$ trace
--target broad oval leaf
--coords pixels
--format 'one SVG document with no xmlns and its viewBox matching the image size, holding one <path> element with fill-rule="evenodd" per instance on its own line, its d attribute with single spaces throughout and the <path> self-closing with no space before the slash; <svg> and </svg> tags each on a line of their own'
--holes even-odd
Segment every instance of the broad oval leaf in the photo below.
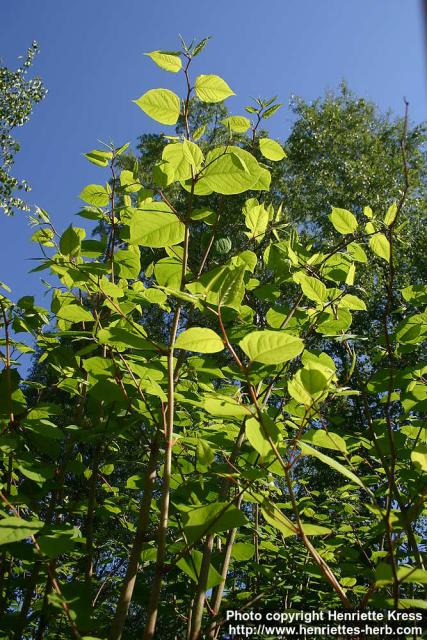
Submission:
<svg viewBox="0 0 427 640">
<path fill-rule="evenodd" d="M 357 229 L 358 225 L 356 217 L 348 210 L 339 208 L 333 207 L 329 219 L 335 228 L 338 232 L 344 235 L 352 233 Z"/>
<path fill-rule="evenodd" d="M 161 68 L 167 71 L 171 72 L 176 73 L 180 71 L 182 67 L 182 63 L 180 55 L 174 52 L 170 52 L 157 50 L 144 54 L 149 57 Z"/>
<path fill-rule="evenodd" d="M 259 362 L 265 364 L 278 364 L 286 362 L 292 359 L 300 354 L 304 347 L 303 340 L 288 333 L 268 330 L 250 332 L 240 341 L 239 345 L 251 361 Z"/>
<path fill-rule="evenodd" d="M 225 126 L 233 132 L 239 133 L 243 133 L 247 131 L 250 126 L 250 121 L 248 117 L 242 116 L 229 116 L 221 121 Z"/>
<path fill-rule="evenodd" d="M 0 545 L 23 540 L 28 538 L 37 533 L 44 525 L 44 523 L 38 520 L 28 521 L 21 518 L 12 516 L 13 517 L 6 517 L 0 520 Z"/>
<path fill-rule="evenodd" d="M 161 124 L 172 125 L 176 124 L 180 113 L 180 99 L 175 93 L 167 89 L 162 88 L 149 90 L 138 99 L 134 101 L 146 114 Z"/>
<path fill-rule="evenodd" d="M 195 92 L 200 100 L 207 103 L 215 103 L 220 102 L 235 94 L 224 80 L 220 77 L 216 75 L 201 75 L 197 77 L 195 84 Z"/>
<path fill-rule="evenodd" d="M 317 278 L 310 276 L 308 276 L 301 272 L 297 272 L 293 277 L 294 280 L 299 283 L 303 292 L 307 298 L 321 304 L 326 301 L 327 295 L 327 290 L 325 285 Z"/>
<path fill-rule="evenodd" d="M 233 146 L 229 147 L 219 147 L 209 152 L 206 158 L 206 167 L 203 172 L 201 182 L 213 191 L 226 195 L 238 194 L 248 190 L 253 187 L 258 179 L 261 168 L 253 155 L 238 147 Z"/>
<path fill-rule="evenodd" d="M 258 140 L 261 153 L 264 157 L 272 161 L 279 161 L 286 157 L 286 153 L 278 142 L 269 138 L 262 138 Z"/>
<path fill-rule="evenodd" d="M 371 237 L 369 241 L 369 245 L 372 251 L 379 257 L 388 262 L 390 261 L 390 245 L 389 241 L 385 235 L 381 233 L 378 233 Z"/>
<path fill-rule="evenodd" d="M 79 196 L 83 201 L 89 204 L 96 206 L 104 206 L 108 205 L 109 201 L 109 195 L 105 188 L 101 185 L 96 184 L 92 184 L 85 187 L 81 192 Z"/>
<path fill-rule="evenodd" d="M 180 334 L 175 343 L 175 347 L 191 351 L 203 353 L 215 353 L 224 350 L 224 344 L 220 336 L 211 329 L 198 327 L 191 327 Z"/>
<path fill-rule="evenodd" d="M 175 245 L 183 241 L 185 234 L 185 226 L 174 214 L 161 211 L 150 213 L 146 211 L 141 211 L 135 210 L 129 223 L 130 233 L 129 244 L 136 244 L 149 247 L 163 247 Z"/>
<path fill-rule="evenodd" d="M 263 423 L 261 424 L 258 418 L 249 418 L 245 424 L 245 433 L 248 440 L 255 450 L 264 458 L 273 452 L 270 440 L 275 444 L 277 444 L 280 431 L 273 421 L 267 414 L 263 414 Z"/>
</svg>

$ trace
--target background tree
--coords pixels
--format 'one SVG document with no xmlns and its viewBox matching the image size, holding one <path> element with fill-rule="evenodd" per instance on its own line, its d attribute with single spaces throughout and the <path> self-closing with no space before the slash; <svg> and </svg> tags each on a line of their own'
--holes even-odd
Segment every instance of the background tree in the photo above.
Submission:
<svg viewBox="0 0 427 640">
<path fill-rule="evenodd" d="M 39 50 L 37 42 L 33 42 L 19 68 L 13 71 L 1 63 L 0 68 L 0 206 L 7 215 L 12 215 L 15 210 L 29 211 L 28 206 L 22 198 L 17 195 L 16 191 L 29 191 L 30 187 L 25 180 L 20 180 L 11 174 L 15 156 L 21 147 L 13 135 L 14 129 L 23 125 L 29 120 L 34 104 L 42 101 L 47 92 L 40 78 L 36 77 L 27 79 L 27 75 L 30 71 L 35 56 Z"/>
</svg>

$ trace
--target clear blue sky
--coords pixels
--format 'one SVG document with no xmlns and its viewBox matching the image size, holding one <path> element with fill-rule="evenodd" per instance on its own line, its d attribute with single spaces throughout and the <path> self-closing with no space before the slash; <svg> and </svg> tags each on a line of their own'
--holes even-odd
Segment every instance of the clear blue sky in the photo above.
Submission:
<svg viewBox="0 0 427 640">
<path fill-rule="evenodd" d="M 419 0 L 270 0 L 264 4 L 250 0 L 171 1 L 115 0 L 1 0 L 0 55 L 4 64 L 12 67 L 34 39 L 40 43 L 41 53 L 36 59 L 35 70 L 44 80 L 49 92 L 44 102 L 37 106 L 30 122 L 17 132 L 23 148 L 17 158 L 15 173 L 28 179 L 33 188 L 29 200 L 48 210 L 58 228 L 66 228 L 79 206 L 78 194 L 85 184 L 103 181 L 103 173 L 85 160 L 81 154 L 97 146 L 97 139 L 113 139 L 116 144 L 135 140 L 143 132 L 161 130 L 130 101 L 151 88 L 164 86 L 179 91 L 181 82 L 173 75 L 159 69 L 142 53 L 157 49 L 173 49 L 179 45 L 178 33 L 189 39 L 212 35 L 213 39 L 194 65 L 195 73 L 216 73 L 225 78 L 238 95 L 227 102 L 232 113 L 239 113 L 249 96 L 278 94 L 286 106 L 271 121 L 271 135 L 284 139 L 288 134 L 292 119 L 287 105 L 293 93 L 311 101 L 345 78 L 353 91 L 376 102 L 383 109 L 402 114 L 402 96 L 409 98 L 411 119 L 416 122 L 425 119 L 427 102 L 425 55 Z M 42 303 L 40 274 L 26 274 L 34 264 L 23 259 L 37 256 L 37 247 L 29 242 L 31 231 L 22 215 L 8 219 L 0 215 L 0 278 L 14 288 L 14 297 L 35 292 Z M 81 225 L 83 219 L 77 218 L 74 223 Z"/>
</svg>

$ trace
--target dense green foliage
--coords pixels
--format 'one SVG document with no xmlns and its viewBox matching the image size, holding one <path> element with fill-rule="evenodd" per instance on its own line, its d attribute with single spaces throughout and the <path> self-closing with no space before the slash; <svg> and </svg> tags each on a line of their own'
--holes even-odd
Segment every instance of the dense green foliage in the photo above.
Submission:
<svg viewBox="0 0 427 640">
<path fill-rule="evenodd" d="M 30 187 L 25 180 L 19 180 L 10 173 L 14 163 L 14 158 L 20 147 L 19 143 L 12 137 L 14 129 L 23 125 L 29 120 L 34 104 L 41 102 L 47 93 L 39 77 L 28 79 L 26 77 L 33 63 L 34 56 L 39 52 L 37 43 L 33 42 L 26 55 L 25 59 L 17 70 L 13 71 L 6 66 L 0 65 L 0 206 L 6 214 L 11 215 L 15 209 L 29 211 L 28 205 L 21 198 L 16 195 L 16 191 L 29 191 Z"/>
<path fill-rule="evenodd" d="M 155 51 L 147 55 L 164 70 L 184 76 L 183 98 L 168 89 L 150 89 L 135 102 L 146 114 L 166 126 L 177 126 L 166 136 L 142 136 L 136 157 L 126 145 L 88 152 L 85 157 L 100 168 L 100 182 L 83 188 L 81 217 L 93 222 L 93 236 L 87 239 L 85 229 L 72 225 L 58 234 L 47 213 L 39 208 L 31 220 L 38 225 L 32 238 L 44 252 L 37 270 L 50 272 L 51 311 L 36 306 L 31 295 L 13 303 L 4 284 L 1 299 L 0 449 L 3 459 L 0 518 L 1 572 L 1 630 L 3 638 L 163 638 L 221 638 L 226 608 L 267 610 L 337 608 L 425 608 L 426 562 L 427 431 L 422 422 L 426 407 L 424 338 L 427 332 L 423 257 L 407 249 L 420 239 L 425 219 L 425 164 L 422 128 L 409 128 L 407 117 L 394 123 L 346 91 L 310 105 L 298 101 L 292 134 L 283 147 L 263 129 L 281 106 L 275 100 L 256 100 L 243 114 L 229 114 L 221 102 L 234 92 L 218 75 L 191 76 L 191 63 L 207 41 L 173 52 Z M 28 336 L 35 341 L 37 362 L 29 380 L 20 379 L 18 353 L 28 351 Z"/>
</svg>

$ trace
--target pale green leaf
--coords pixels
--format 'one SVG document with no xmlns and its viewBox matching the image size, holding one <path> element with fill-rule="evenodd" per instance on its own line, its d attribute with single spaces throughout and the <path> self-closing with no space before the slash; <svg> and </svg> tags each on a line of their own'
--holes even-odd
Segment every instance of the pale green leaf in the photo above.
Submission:
<svg viewBox="0 0 427 640">
<path fill-rule="evenodd" d="M 398 212 L 398 208 L 396 203 L 393 203 L 388 209 L 384 219 L 384 222 L 386 226 L 390 226 L 395 220 Z"/>
<path fill-rule="evenodd" d="M 97 206 L 104 206 L 108 205 L 110 199 L 108 193 L 102 185 L 92 184 L 85 187 L 81 192 L 79 197 L 85 202 L 92 205 Z"/>
<path fill-rule="evenodd" d="M 352 310 L 359 310 L 366 311 L 367 309 L 365 302 L 358 297 L 354 295 L 350 294 L 345 294 L 340 301 L 340 306 Z"/>
<path fill-rule="evenodd" d="M 286 157 L 286 153 L 278 142 L 269 138 L 262 138 L 258 140 L 261 153 L 264 157 L 272 161 L 279 161 Z"/>
<path fill-rule="evenodd" d="M 175 93 L 167 89 L 153 89 L 148 91 L 138 99 L 134 101 L 146 114 L 161 124 L 170 125 L 176 124 L 180 113 L 180 99 Z"/>
<path fill-rule="evenodd" d="M 175 347 L 189 351 L 204 353 L 214 353 L 224 350 L 224 345 L 223 340 L 211 328 L 191 327 L 180 334 L 175 343 Z"/>
<path fill-rule="evenodd" d="M 135 210 L 131 218 L 129 226 L 130 230 L 130 244 L 136 244 L 149 247 L 163 247 L 175 245 L 183 241 L 185 234 L 185 226 L 174 214 L 162 211 L 155 211 L 152 213 L 145 211 Z"/>
<path fill-rule="evenodd" d="M 427 473 L 427 445 L 423 444 L 418 444 L 415 448 L 411 453 L 411 459 L 415 467 L 424 473 Z"/>
<path fill-rule="evenodd" d="M 372 251 L 379 257 L 383 259 L 388 262 L 390 261 L 390 244 L 386 236 L 381 233 L 377 233 L 371 237 L 369 241 L 369 245 Z"/>
<path fill-rule="evenodd" d="M 259 362 L 265 364 L 278 364 L 286 362 L 294 358 L 300 354 L 304 347 L 303 341 L 299 338 L 287 333 L 283 332 L 267 330 L 251 332 L 240 341 L 239 345 L 251 361 Z"/>
<path fill-rule="evenodd" d="M 307 298 L 321 304 L 326 301 L 327 297 L 327 290 L 325 285 L 317 278 L 310 276 L 306 275 L 301 272 L 297 272 L 293 277 L 294 281 L 299 283 L 303 292 Z"/>
<path fill-rule="evenodd" d="M 91 313 L 87 310 L 81 307 L 76 304 L 69 304 L 61 307 L 57 314 L 58 318 L 72 322 L 93 322 L 94 318 Z"/>
<path fill-rule="evenodd" d="M 235 94 L 223 79 L 216 75 L 201 75 L 196 78 L 195 89 L 197 96 L 202 102 L 211 103 L 215 103 L 220 102 Z"/>
<path fill-rule="evenodd" d="M 263 414 L 263 423 L 261 424 L 258 418 L 249 418 L 245 424 L 245 431 L 247 439 L 257 452 L 264 458 L 273 452 L 269 437 L 274 444 L 277 444 L 280 431 L 271 418 L 267 414 Z"/>
<path fill-rule="evenodd" d="M 263 238 L 269 222 L 269 215 L 267 210 L 262 204 L 253 206 L 246 210 L 245 223 L 248 229 L 250 229 L 250 233 L 247 233 L 248 237 L 260 243 Z"/>
<path fill-rule="evenodd" d="M 243 116 L 229 116 L 221 121 L 224 125 L 233 132 L 238 133 L 244 133 L 249 129 L 250 125 L 250 121 L 247 117 Z"/>
<path fill-rule="evenodd" d="M 170 52 L 157 50 L 144 54 L 149 57 L 161 68 L 167 71 L 171 72 L 176 73 L 180 71 L 182 67 L 182 63 L 180 55 L 174 52 Z"/>
<path fill-rule="evenodd" d="M 108 166 L 109 162 L 113 157 L 113 153 L 109 151 L 97 150 L 93 150 L 83 155 L 92 163 L 98 166 L 104 167 Z"/>
<path fill-rule="evenodd" d="M 209 152 L 206 158 L 206 167 L 202 174 L 202 181 L 211 190 L 222 194 L 229 195 L 241 193 L 248 190 L 253 187 L 258 178 L 261 168 L 253 155 L 238 147 L 232 146 L 230 147 L 219 147 Z"/>
<path fill-rule="evenodd" d="M 334 459 L 326 455 L 315 449 L 306 443 L 300 442 L 299 444 L 301 451 L 301 455 L 307 455 L 315 457 L 324 463 L 356 484 L 364 488 L 365 488 L 362 480 L 346 467 Z"/>
<path fill-rule="evenodd" d="M 324 448 L 335 450 L 345 453 L 347 453 L 347 449 L 345 440 L 337 434 L 330 431 L 326 431 L 322 429 L 312 429 L 302 436 L 302 441 Z"/>
<path fill-rule="evenodd" d="M 204 158 L 203 154 L 199 147 L 195 143 L 185 139 L 183 142 L 183 153 L 188 162 L 193 168 L 196 173 L 198 172 L 202 165 Z"/>
<path fill-rule="evenodd" d="M 332 223 L 336 230 L 340 233 L 344 235 L 354 233 L 356 230 L 358 225 L 356 217 L 349 211 L 344 209 L 333 207 L 329 219 Z"/>
<path fill-rule="evenodd" d="M 239 417 L 251 415 L 248 405 L 243 405 L 236 401 L 233 397 L 217 395 L 215 396 L 207 397 L 204 401 L 203 406 L 206 411 L 211 414 L 217 416 Z"/>
</svg>

